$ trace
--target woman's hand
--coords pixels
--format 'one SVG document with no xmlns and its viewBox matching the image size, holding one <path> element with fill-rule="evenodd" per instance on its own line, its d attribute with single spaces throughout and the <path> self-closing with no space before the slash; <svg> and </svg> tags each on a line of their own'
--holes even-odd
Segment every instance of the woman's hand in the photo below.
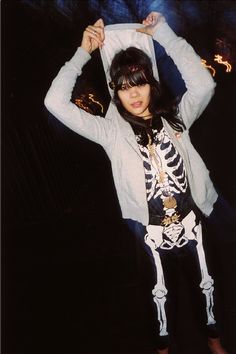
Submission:
<svg viewBox="0 0 236 354">
<path fill-rule="evenodd" d="M 83 34 L 82 42 L 81 43 L 81 47 L 85 50 L 90 54 L 96 49 L 99 47 L 100 49 L 103 45 L 105 37 L 104 30 L 104 23 L 102 19 L 98 19 L 94 24 L 95 25 L 89 25 L 85 30 Z"/>
<path fill-rule="evenodd" d="M 156 12 L 152 12 L 143 20 L 142 24 L 146 26 L 142 28 L 139 28 L 135 31 L 140 32 L 153 36 L 153 35 L 160 23 L 166 22 L 165 18 L 164 17 L 161 13 Z"/>
</svg>

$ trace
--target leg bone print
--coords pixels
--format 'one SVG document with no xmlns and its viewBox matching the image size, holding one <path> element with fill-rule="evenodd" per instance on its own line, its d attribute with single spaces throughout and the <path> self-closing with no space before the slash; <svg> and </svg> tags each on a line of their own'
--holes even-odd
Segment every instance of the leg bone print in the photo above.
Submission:
<svg viewBox="0 0 236 354">
<path fill-rule="evenodd" d="M 145 242 L 151 249 L 153 255 L 156 268 L 157 280 L 157 282 L 152 292 L 154 296 L 154 302 L 156 303 L 159 325 L 160 323 L 159 335 L 162 336 L 168 335 L 167 328 L 167 320 L 164 306 L 165 306 L 167 290 L 165 286 L 165 284 L 162 266 L 159 254 L 156 250 L 156 245 L 155 240 L 150 237 L 148 233 L 145 236 Z"/>
<path fill-rule="evenodd" d="M 177 233 L 172 239 L 174 246 L 181 247 L 185 245 L 188 240 L 197 240 L 197 252 L 201 274 L 201 281 L 199 285 L 206 299 L 206 303 L 207 325 L 215 323 L 213 312 L 213 307 L 214 303 L 213 298 L 213 292 L 214 290 L 212 277 L 209 275 L 206 263 L 204 251 L 202 243 L 202 228 L 201 223 L 196 224 L 196 215 L 191 211 L 182 221 L 184 233 L 184 240 L 183 244 L 177 243 L 180 241 L 179 234 L 180 230 L 178 229 Z M 147 225 L 147 233 L 145 236 L 145 242 L 151 249 L 154 259 L 157 277 L 157 282 L 153 290 L 153 299 L 156 304 L 159 324 L 160 324 L 159 335 L 164 336 L 168 334 L 167 329 L 167 321 L 165 309 L 166 296 L 168 291 L 165 285 L 163 270 L 158 250 L 158 248 L 164 248 L 163 245 L 163 227 L 156 225 Z"/>
<path fill-rule="evenodd" d="M 197 242 L 198 240 L 197 249 L 200 266 L 202 279 L 200 285 L 203 294 L 205 295 L 206 299 L 207 321 L 207 325 L 213 324 L 216 323 L 215 318 L 214 320 L 213 308 L 214 304 L 213 297 L 214 285 L 213 287 L 214 282 L 211 276 L 209 275 L 207 267 L 202 241 L 202 228 L 200 223 L 197 229 Z"/>
</svg>

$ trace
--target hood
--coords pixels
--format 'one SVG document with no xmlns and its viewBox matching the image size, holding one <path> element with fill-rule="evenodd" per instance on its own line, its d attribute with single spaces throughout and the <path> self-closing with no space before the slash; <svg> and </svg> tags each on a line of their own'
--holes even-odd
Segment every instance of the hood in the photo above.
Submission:
<svg viewBox="0 0 236 354">
<path fill-rule="evenodd" d="M 133 46 L 138 48 L 144 51 L 150 57 L 152 61 L 154 77 L 159 80 L 155 56 L 153 41 L 152 37 L 148 35 L 136 31 L 137 28 L 145 27 L 142 25 L 137 23 L 127 24 L 119 24 L 109 25 L 105 26 L 105 37 L 104 46 L 100 50 L 103 66 L 106 77 L 107 84 L 108 88 L 111 98 L 113 97 L 113 92 L 109 86 L 110 79 L 109 70 L 112 60 L 115 54 L 121 50 Z M 114 104 L 113 105 L 111 101 L 110 105 L 112 105 L 113 107 L 109 107 L 108 111 L 114 110 Z M 109 114 L 110 117 L 114 116 Z"/>
</svg>

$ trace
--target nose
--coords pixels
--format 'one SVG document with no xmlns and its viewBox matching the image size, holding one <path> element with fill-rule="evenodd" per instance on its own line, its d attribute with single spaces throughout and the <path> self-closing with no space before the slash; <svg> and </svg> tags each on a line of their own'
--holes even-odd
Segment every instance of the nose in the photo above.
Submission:
<svg viewBox="0 0 236 354">
<path fill-rule="evenodd" d="M 139 91 L 137 86 L 134 86 L 130 88 L 130 95 L 132 98 L 135 97 L 139 96 Z"/>
</svg>

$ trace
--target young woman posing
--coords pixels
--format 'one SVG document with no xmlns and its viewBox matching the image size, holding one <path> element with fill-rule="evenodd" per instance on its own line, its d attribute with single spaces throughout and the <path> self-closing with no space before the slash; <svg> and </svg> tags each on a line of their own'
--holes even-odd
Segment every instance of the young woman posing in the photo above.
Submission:
<svg viewBox="0 0 236 354">
<path fill-rule="evenodd" d="M 209 216 L 217 199 L 217 194 L 210 179 L 207 168 L 190 142 L 188 130 L 193 123 L 201 114 L 209 102 L 214 92 L 215 83 L 190 45 L 172 31 L 160 13 L 151 12 L 137 31 L 150 36 L 164 47 L 168 55 L 173 59 L 185 82 L 187 90 L 177 105 L 168 102 L 161 90 L 160 84 L 154 77 L 151 58 L 138 48 L 130 47 L 115 54 L 110 67 L 110 87 L 113 91 L 113 98 L 105 118 L 95 116 L 91 119 L 90 114 L 82 110 L 71 102 L 71 94 L 77 78 L 94 50 L 103 48 L 106 33 L 102 19 L 98 20 L 94 25 L 88 26 L 84 32 L 82 42 L 72 59 L 63 66 L 51 86 L 45 99 L 45 105 L 52 114 L 77 133 L 103 146 L 111 161 L 113 175 L 123 218 L 127 220 L 133 231 L 142 240 L 154 262 L 157 282 L 153 290 L 153 295 L 157 310 L 158 322 L 158 353 L 168 354 L 170 325 L 166 315 L 169 304 L 169 297 L 175 295 L 171 284 L 173 280 L 172 271 L 177 268 L 181 271 L 185 271 L 202 304 L 201 310 L 204 316 L 210 351 L 215 354 L 227 354 L 220 342 L 214 312 L 214 282 L 208 271 L 202 239 L 202 215 Z"/>
</svg>

